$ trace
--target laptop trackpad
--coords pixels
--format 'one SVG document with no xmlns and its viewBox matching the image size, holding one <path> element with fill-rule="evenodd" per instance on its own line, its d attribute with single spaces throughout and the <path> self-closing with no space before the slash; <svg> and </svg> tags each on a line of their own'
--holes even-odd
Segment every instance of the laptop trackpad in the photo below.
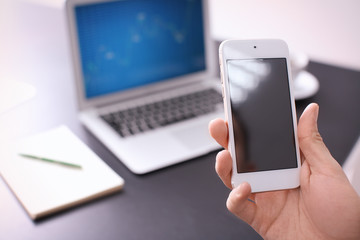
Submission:
<svg viewBox="0 0 360 240">
<path fill-rule="evenodd" d="M 208 132 L 208 128 L 207 125 L 202 123 L 203 124 L 198 124 L 187 128 L 176 130 L 172 132 L 175 136 L 177 140 L 181 142 L 184 146 L 190 149 L 195 149 L 207 147 L 214 144 L 214 140 L 212 140 Z"/>
</svg>

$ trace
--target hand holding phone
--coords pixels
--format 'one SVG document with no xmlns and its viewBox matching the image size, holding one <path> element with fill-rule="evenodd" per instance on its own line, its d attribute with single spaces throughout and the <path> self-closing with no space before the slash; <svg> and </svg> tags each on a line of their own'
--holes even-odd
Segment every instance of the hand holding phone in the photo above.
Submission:
<svg viewBox="0 0 360 240">
<path fill-rule="evenodd" d="M 298 126 L 299 146 L 302 152 L 301 188 L 278 191 L 251 193 L 251 186 L 245 182 L 231 191 L 227 200 L 226 205 L 229 211 L 247 223 L 265 239 L 328 239 L 330 235 L 335 239 L 360 239 L 360 200 L 359 196 L 351 185 L 338 162 L 333 158 L 322 140 L 318 131 L 317 123 L 319 108 L 318 104 L 310 104 L 301 115 Z M 223 119 L 215 119 L 209 123 L 210 135 L 225 149 L 218 153 L 216 160 L 216 172 L 227 187 L 232 188 L 231 183 L 232 158 L 228 150 L 228 126 Z"/>
<path fill-rule="evenodd" d="M 300 157 L 297 139 L 297 130 L 295 105 L 291 90 L 292 86 L 290 64 L 288 47 L 284 41 L 272 39 L 265 40 L 229 40 L 222 43 L 219 50 L 221 75 L 226 119 L 229 127 L 229 150 L 233 160 L 232 186 L 235 187 L 245 181 L 250 183 L 252 192 L 258 192 L 294 188 L 299 187 Z"/>
</svg>

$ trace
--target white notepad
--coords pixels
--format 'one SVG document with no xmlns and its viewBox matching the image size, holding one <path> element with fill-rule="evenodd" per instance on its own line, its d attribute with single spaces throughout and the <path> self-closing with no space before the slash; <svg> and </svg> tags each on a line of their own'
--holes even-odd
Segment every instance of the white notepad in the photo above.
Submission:
<svg viewBox="0 0 360 240">
<path fill-rule="evenodd" d="M 28 213 L 33 220 L 59 211 L 107 194 L 120 190 L 124 184 L 124 180 L 119 176 L 65 126 L 61 126 L 54 129 L 20 141 L 9 153 L 6 158 L 2 158 L 0 164 L 0 170 L 3 177 L 9 186 Z M 34 155 L 52 159 L 61 160 L 81 165 L 81 169 L 69 167 L 49 162 L 21 157 L 19 153 Z"/>
</svg>

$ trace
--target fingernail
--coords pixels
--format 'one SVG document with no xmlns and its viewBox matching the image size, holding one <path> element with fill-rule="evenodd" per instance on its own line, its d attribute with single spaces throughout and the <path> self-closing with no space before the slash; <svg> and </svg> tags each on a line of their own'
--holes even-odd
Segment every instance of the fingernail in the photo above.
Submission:
<svg viewBox="0 0 360 240">
<path fill-rule="evenodd" d="M 311 106 L 315 103 L 310 103 L 309 106 L 308 104 L 306 108 L 305 108 L 303 112 L 306 112 L 309 108 L 310 110 Z"/>
<path fill-rule="evenodd" d="M 246 183 L 244 182 L 243 182 L 239 185 L 239 189 L 244 187 Z"/>
<path fill-rule="evenodd" d="M 245 185 L 248 183 L 244 182 L 239 185 L 238 186 L 235 190 L 237 197 L 242 198 L 243 194 L 243 188 L 247 186 Z"/>
<path fill-rule="evenodd" d="M 236 192 L 239 193 L 240 193 L 243 188 L 244 188 L 246 183 L 244 182 L 243 182 L 236 188 Z"/>
<path fill-rule="evenodd" d="M 317 123 L 319 111 L 319 108 L 317 104 L 316 103 L 312 103 L 308 105 L 304 110 L 304 112 L 308 111 L 309 109 L 314 107 L 317 109 L 312 113 L 314 121 Z"/>
</svg>

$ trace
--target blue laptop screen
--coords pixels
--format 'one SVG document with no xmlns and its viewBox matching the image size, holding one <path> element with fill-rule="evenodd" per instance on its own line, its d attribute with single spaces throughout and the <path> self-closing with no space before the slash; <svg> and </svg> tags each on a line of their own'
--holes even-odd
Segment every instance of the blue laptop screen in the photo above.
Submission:
<svg viewBox="0 0 360 240">
<path fill-rule="evenodd" d="M 172 78 L 205 70 L 205 55 L 202 8 L 201 0 L 124 0 L 77 6 L 75 10 L 81 62 L 86 98 L 88 99 L 145 85 L 166 80 Z"/>
</svg>

